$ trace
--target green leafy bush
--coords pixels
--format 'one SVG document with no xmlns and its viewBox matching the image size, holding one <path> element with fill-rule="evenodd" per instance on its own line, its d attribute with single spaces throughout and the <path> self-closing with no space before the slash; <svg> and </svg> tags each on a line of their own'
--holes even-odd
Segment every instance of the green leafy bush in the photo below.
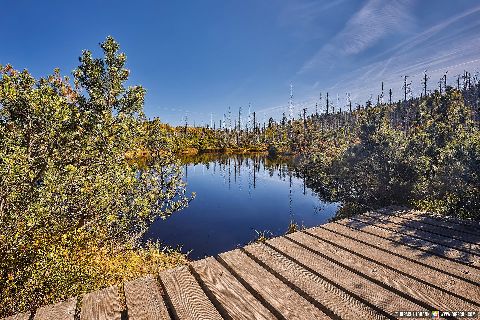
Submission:
<svg viewBox="0 0 480 320">
<path fill-rule="evenodd" d="M 354 112 L 355 125 L 350 127 L 347 135 L 340 134 L 344 128 L 327 131 L 317 135 L 310 143 L 304 167 L 309 185 L 325 200 L 344 203 L 338 215 L 343 217 L 373 208 L 395 205 L 408 205 L 432 212 L 466 218 L 480 219 L 480 131 L 473 120 L 472 106 L 467 106 L 461 91 L 449 88 L 443 95 L 437 92 L 423 98 L 393 105 L 379 105 Z M 345 146 L 332 153 L 332 138 L 336 146 Z"/>
<path fill-rule="evenodd" d="M 153 143 L 145 124 L 143 108 L 145 90 L 139 86 L 125 88 L 129 73 L 124 67 L 126 58 L 112 38 L 108 37 L 101 45 L 104 53 L 104 58 L 93 58 L 89 51 L 84 51 L 80 59 L 80 65 L 74 72 L 75 87 L 71 86 L 67 78 L 62 78 L 58 70 L 51 76 L 37 80 L 26 71 L 19 72 L 9 66 L 1 67 L 0 90 L 0 284 L 0 317 L 89 291 L 156 268 L 176 265 L 185 262 L 185 257 L 177 252 L 162 250 L 158 244 L 151 244 L 142 248 L 138 241 L 149 225 L 158 217 L 164 218 L 189 203 L 177 161 L 164 145 Z M 152 155 L 147 166 L 126 155 L 142 150 Z M 146 262 L 155 264 L 145 271 Z"/>
</svg>

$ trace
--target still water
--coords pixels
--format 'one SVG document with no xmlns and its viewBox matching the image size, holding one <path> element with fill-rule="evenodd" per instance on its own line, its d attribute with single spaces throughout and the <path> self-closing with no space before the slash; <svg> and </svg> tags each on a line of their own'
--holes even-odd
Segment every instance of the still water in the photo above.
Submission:
<svg viewBox="0 0 480 320">
<path fill-rule="evenodd" d="M 181 245 L 183 253 L 190 251 L 189 258 L 197 259 L 213 255 L 245 245 L 257 237 L 257 232 L 267 231 L 276 236 L 285 234 L 292 220 L 300 226 L 310 227 L 324 223 L 335 214 L 338 205 L 333 203 L 324 203 L 305 186 L 304 181 L 292 172 L 285 161 L 272 161 L 263 156 L 232 156 L 205 154 L 184 159 L 184 179 L 187 183 L 187 192 L 195 192 L 196 196 L 186 209 L 177 212 L 167 219 L 156 221 L 145 235 L 146 239 L 160 240 L 163 244 L 176 247 Z"/>
</svg>

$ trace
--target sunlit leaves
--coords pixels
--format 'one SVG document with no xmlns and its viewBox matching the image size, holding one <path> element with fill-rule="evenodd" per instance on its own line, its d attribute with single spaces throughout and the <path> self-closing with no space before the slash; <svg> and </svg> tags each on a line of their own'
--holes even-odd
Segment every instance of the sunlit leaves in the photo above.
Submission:
<svg viewBox="0 0 480 320">
<path fill-rule="evenodd" d="M 179 254 L 171 260 L 153 244 L 145 250 L 139 247 L 139 240 L 153 220 L 165 217 L 187 205 L 190 198 L 186 196 L 181 171 L 167 144 L 157 143 L 158 137 L 153 135 L 153 131 L 145 130 L 146 123 L 142 113 L 145 90 L 140 87 L 124 88 L 129 72 L 124 68 L 126 56 L 118 52 L 119 46 L 110 36 L 102 45 L 104 58 L 95 58 L 86 50 L 80 59 L 81 65 L 74 71 L 75 89 L 57 70 L 47 78 L 36 80 L 27 71 L 17 72 L 12 67 L 0 68 L 0 231 L 0 283 L 8 283 L 0 288 L 0 316 L 16 312 L 76 295 L 125 278 L 143 268 L 142 263 L 150 254 L 154 261 L 165 260 L 164 266 L 184 261 Z M 141 164 L 137 154 L 149 154 Z M 126 262 L 131 265 L 121 266 L 116 264 Z"/>
</svg>

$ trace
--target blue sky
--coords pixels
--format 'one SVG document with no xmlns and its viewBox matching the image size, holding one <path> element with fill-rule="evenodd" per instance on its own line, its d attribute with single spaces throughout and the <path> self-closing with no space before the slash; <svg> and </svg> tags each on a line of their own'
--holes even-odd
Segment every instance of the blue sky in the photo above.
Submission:
<svg viewBox="0 0 480 320">
<path fill-rule="evenodd" d="M 88 0 L 79 1 L 49 0 L 0 0 L 0 64 L 10 63 L 17 69 L 26 68 L 37 77 L 48 75 L 56 66 L 67 76 L 76 67 L 82 50 L 89 49 L 100 55 L 98 44 L 108 35 L 114 36 L 127 56 L 127 66 L 131 71 L 130 84 L 142 84 L 147 90 L 145 110 L 148 117 L 160 117 L 163 121 L 180 124 L 187 113 L 190 123 L 210 123 L 211 113 L 217 122 L 231 106 L 232 113 L 237 113 L 240 106 L 247 113 L 249 102 L 260 120 L 272 116 L 278 119 L 282 112 L 288 112 L 290 82 L 294 87 L 295 115 L 305 106 L 312 112 L 316 103 L 325 104 L 324 100 L 319 103 L 319 94 L 329 92 L 335 104 L 346 106 L 346 93 L 350 92 L 354 103 L 363 103 L 371 96 L 379 94 L 381 81 L 385 81 L 385 89 L 392 88 L 395 98 L 401 98 L 402 75 L 409 75 L 414 93 L 419 92 L 423 70 L 429 70 L 432 88 L 447 69 L 450 83 L 454 83 L 454 77 L 465 69 L 473 73 L 480 69 L 480 3 L 475 0 L 363 0 L 306 1 L 302 0 L 266 0 L 138 1 Z"/>
</svg>

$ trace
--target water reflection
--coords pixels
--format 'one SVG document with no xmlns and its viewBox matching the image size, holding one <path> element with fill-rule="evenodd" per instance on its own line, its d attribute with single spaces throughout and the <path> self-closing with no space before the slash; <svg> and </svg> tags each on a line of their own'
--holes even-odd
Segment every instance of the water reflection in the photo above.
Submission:
<svg viewBox="0 0 480 320">
<path fill-rule="evenodd" d="M 262 155 L 234 156 L 211 154 L 203 154 L 184 158 L 184 178 L 189 192 L 196 192 L 196 197 L 185 210 L 176 213 L 166 220 L 160 220 L 153 224 L 145 238 L 161 240 L 165 244 L 174 246 L 182 245 L 185 252 L 191 251 L 190 258 L 196 259 L 230 250 L 254 240 L 257 231 L 269 231 L 278 236 L 285 233 L 291 221 L 303 226 L 308 227 L 324 223 L 335 214 L 338 205 L 321 202 L 305 184 L 304 180 L 295 173 L 288 159 L 271 160 Z"/>
</svg>

